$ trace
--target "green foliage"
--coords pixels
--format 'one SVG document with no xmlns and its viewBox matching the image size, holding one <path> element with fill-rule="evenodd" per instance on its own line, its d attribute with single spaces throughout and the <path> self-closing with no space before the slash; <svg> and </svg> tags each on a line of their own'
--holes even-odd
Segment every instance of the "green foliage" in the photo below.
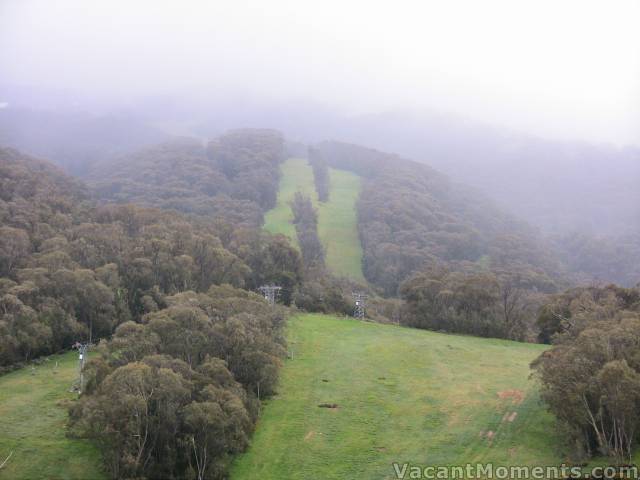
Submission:
<svg viewBox="0 0 640 480">
<path fill-rule="evenodd" d="M 549 298 L 539 313 L 537 323 L 540 331 L 539 340 L 544 343 L 550 343 L 554 340 L 561 342 L 566 338 L 572 338 L 578 335 L 593 318 L 600 320 L 610 319 L 616 315 L 619 310 L 638 310 L 640 306 L 640 290 L 636 288 L 627 289 L 612 284 L 605 287 L 577 287 L 555 295 Z"/>
<path fill-rule="evenodd" d="M 455 465 L 470 462 L 492 462 L 496 465 L 552 465 L 561 463 L 560 440 L 553 427 L 553 418 L 539 402 L 535 383 L 529 379 L 529 362 L 543 350 L 542 346 L 497 340 L 448 335 L 319 315 L 300 315 L 289 320 L 288 337 L 292 357 L 285 363 L 278 394 L 266 404 L 249 450 L 234 462 L 230 477 L 238 480 L 249 479 L 315 478 L 336 479 L 394 478 L 392 462 L 432 465 Z M 320 403 L 338 404 L 336 409 L 318 408 Z"/>
<path fill-rule="evenodd" d="M 291 209 L 293 213 L 293 223 L 295 227 L 299 246 L 302 254 L 303 264 L 307 269 L 320 268 L 324 268 L 324 250 L 320 242 L 318 235 L 318 215 L 309 197 L 305 196 L 300 192 L 296 192 L 293 199 L 290 203 Z"/>
<path fill-rule="evenodd" d="M 570 436 L 575 457 L 588 457 L 595 454 L 616 457 L 618 461 L 629 462 L 634 448 L 637 444 L 637 435 L 640 424 L 640 359 L 638 353 L 640 346 L 640 289 L 626 289 L 611 286 L 604 288 L 583 288 L 567 292 L 546 306 L 541 315 L 541 320 L 548 328 L 550 316 L 557 318 L 554 348 L 544 353 L 533 365 L 542 383 L 542 396 Z"/>
<path fill-rule="evenodd" d="M 602 236 L 598 237 L 584 233 L 574 233 L 554 238 L 554 246 L 569 269 L 580 283 L 586 283 L 592 280 L 612 282 L 629 287 L 636 285 L 640 280 L 640 232 L 634 234 Z"/>
<path fill-rule="evenodd" d="M 7 188 L 0 203 L 0 212 L 12 212 L 20 207 L 22 214 L 5 216 L 0 243 L 0 347 L 0 365 L 7 365 L 64 349 L 79 340 L 91 341 L 110 336 L 118 325 L 129 320 L 139 320 L 143 315 L 166 307 L 166 296 L 187 290 L 205 292 L 213 285 L 227 284 L 254 289 L 264 282 L 280 282 L 292 291 L 301 279 L 300 255 L 282 239 L 273 237 L 255 228 L 236 226 L 200 218 L 186 217 L 178 213 L 125 205 L 94 206 L 83 202 L 83 191 L 53 167 L 8 150 L 0 152 L 0 180 Z"/>
<path fill-rule="evenodd" d="M 262 213 L 275 205 L 279 176 L 279 163 L 284 159 L 284 140 L 279 133 L 269 130 L 236 130 L 228 133 L 213 141 L 205 148 L 196 140 L 184 139 L 145 149 L 114 162 L 105 163 L 90 172 L 88 179 L 100 200 L 121 203 L 131 203 L 180 211 L 215 218 L 221 218 L 233 223 L 257 226 L 262 223 Z"/>
<path fill-rule="evenodd" d="M 76 432 L 89 437 L 100 445 L 108 471 L 113 478 L 185 478 L 212 479 L 224 478 L 230 456 L 245 449 L 257 416 L 259 399 L 274 394 L 278 370 L 285 352 L 283 335 L 284 311 L 270 306 L 258 295 L 225 285 L 211 288 L 207 293 L 183 292 L 166 298 L 167 307 L 144 316 L 142 325 L 131 322 L 120 325 L 110 341 L 103 341 L 99 348 L 100 356 L 91 360 L 87 366 L 88 387 L 85 394 L 71 412 L 72 423 Z"/>
<path fill-rule="evenodd" d="M 297 240 L 295 228 L 292 222 L 293 214 L 291 210 L 290 203 L 297 191 L 303 192 L 310 196 L 312 195 L 313 187 L 312 171 L 304 160 L 291 158 L 284 162 L 281 167 L 281 178 L 277 198 L 276 206 L 265 214 L 264 229 L 275 234 L 281 234 L 289 238 L 297 247 Z"/>
<path fill-rule="evenodd" d="M 326 202 L 315 202 L 312 170 L 303 159 L 290 159 L 282 164 L 282 173 L 277 205 L 265 215 L 265 229 L 273 233 L 280 233 L 288 237 L 293 243 L 297 244 L 296 232 L 292 222 L 293 216 L 289 203 L 298 191 L 308 195 L 318 212 L 318 234 L 325 252 L 325 263 L 329 272 L 361 282 L 365 282 L 362 272 L 362 249 L 358 235 L 356 210 L 355 206 L 360 190 L 360 178 L 353 173 L 330 168 L 330 199 Z"/>
<path fill-rule="evenodd" d="M 402 318 L 403 323 L 414 327 L 470 334 L 482 336 L 508 338 L 516 340 L 536 341 L 535 321 L 537 312 L 545 296 L 536 292 L 546 286 L 546 279 L 527 271 L 495 273 L 485 269 L 470 265 L 463 271 L 453 271 L 443 267 L 433 267 L 411 277 L 400 286 L 400 294 L 406 303 Z"/>
<path fill-rule="evenodd" d="M 353 302 L 349 295 L 351 291 L 357 289 L 350 285 L 348 281 L 341 280 L 335 277 L 330 276 L 323 272 L 318 273 L 314 272 L 310 272 L 305 280 L 297 289 L 294 296 L 295 305 L 301 310 L 309 312 L 317 312 L 350 315 L 353 313 Z"/>
<path fill-rule="evenodd" d="M 384 290 L 386 295 L 395 295 L 400 284 L 414 273 L 422 271 L 437 262 L 455 270 L 461 262 L 480 262 L 488 256 L 491 269 L 525 268 L 553 278 L 559 276 L 559 264 L 547 252 L 533 231 L 501 211 L 480 195 L 452 183 L 443 175 L 424 165 L 405 160 L 393 155 L 351 145 L 334 142 L 323 142 L 317 147 L 329 165 L 338 168 L 351 170 L 366 179 L 357 205 L 359 233 L 364 251 L 363 268 L 367 280 Z"/>
<path fill-rule="evenodd" d="M 325 202 L 329 200 L 330 186 L 330 179 L 328 166 L 320 151 L 312 147 L 310 147 L 308 152 L 309 162 L 313 170 L 315 188 L 317 193 L 318 200 L 321 202 Z"/>
</svg>

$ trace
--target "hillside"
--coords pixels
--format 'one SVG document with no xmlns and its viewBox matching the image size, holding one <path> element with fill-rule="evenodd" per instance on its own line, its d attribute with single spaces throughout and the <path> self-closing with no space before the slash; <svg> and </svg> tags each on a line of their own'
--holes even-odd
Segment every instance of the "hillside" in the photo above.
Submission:
<svg viewBox="0 0 640 480">
<path fill-rule="evenodd" d="M 301 190 L 313 199 L 318 212 L 318 236 L 326 251 L 326 264 L 332 272 L 361 281 L 365 279 L 391 297 L 396 295 L 401 284 L 412 275 L 436 263 L 458 270 L 471 268 L 510 269 L 514 266 L 539 278 L 536 288 L 542 291 L 554 290 L 550 283 L 563 280 L 562 267 L 537 233 L 523 222 L 506 213 L 482 195 L 465 186 L 454 183 L 441 173 L 425 165 L 401 158 L 396 155 L 338 142 L 323 142 L 316 147 L 330 168 L 330 194 L 326 203 L 316 202 L 312 170 L 303 160 L 285 162 L 286 146 L 283 136 L 271 130 L 248 129 L 232 131 L 215 139 L 206 148 L 198 141 L 185 139 L 143 150 L 92 170 L 87 179 L 99 201 L 122 203 L 131 202 L 154 207 L 166 208 L 215 219 L 221 218 L 237 225 L 264 226 L 271 232 L 283 233 L 296 242 L 289 202 L 296 191 Z"/>
<path fill-rule="evenodd" d="M 239 116 L 232 107 L 215 114 L 199 130 L 203 132 L 220 131 L 248 122 L 252 117 L 269 119 L 270 125 L 289 136 L 313 143 L 329 138 L 391 152 L 429 165 L 459 181 L 481 190 L 503 207 L 546 232 L 565 233 L 580 231 L 592 232 L 598 235 L 634 232 L 640 228 L 639 218 L 640 195 L 636 186 L 640 173 L 640 149 L 631 146 L 622 148 L 588 141 L 552 140 L 467 118 L 433 110 L 404 110 L 356 115 L 344 115 L 326 110 L 319 110 L 317 105 L 296 102 L 295 106 L 274 105 L 269 111 L 244 111 Z"/>
<path fill-rule="evenodd" d="M 142 120 L 134 116 L 120 113 L 116 114 L 100 115 L 90 114 L 67 106 L 48 110 L 25 108 L 12 108 L 0 109 L 0 144 L 10 146 L 30 154 L 50 159 L 68 171 L 77 174 L 84 174 L 95 164 L 108 161 L 146 146 L 166 140 L 168 136 L 161 131 L 149 126 Z"/>
<path fill-rule="evenodd" d="M 0 462 L 13 452 L 12 456 L 0 474 L 0 478 L 18 480 L 40 478 L 74 480 L 107 478 L 101 469 L 101 461 L 99 451 L 90 441 L 66 437 L 66 423 L 68 418 L 67 405 L 77 397 L 77 393 L 70 393 L 69 389 L 77 377 L 77 353 L 71 352 L 64 355 L 53 355 L 34 369 L 24 368 L 0 377 L 0 415 L 2 419 L 2 435 L 0 435 Z"/>
<path fill-rule="evenodd" d="M 293 215 L 289 203 L 297 191 L 301 191 L 311 198 L 319 216 L 318 233 L 326 253 L 325 263 L 331 272 L 341 276 L 345 276 L 360 281 L 364 281 L 362 270 L 362 250 L 358 235 L 356 209 L 356 203 L 360 190 L 360 177 L 354 173 L 336 169 L 330 169 L 330 193 L 328 202 L 317 202 L 312 169 L 305 159 L 290 159 L 282 164 L 280 185 L 276 206 L 265 215 L 265 229 L 273 233 L 281 233 L 291 239 L 293 243 L 297 244 L 295 229 L 292 223 Z"/>
<path fill-rule="evenodd" d="M 300 279 L 300 261 L 298 253 L 282 239 L 273 237 L 261 229 L 219 224 L 211 218 L 196 218 L 173 211 L 147 208 L 129 204 L 97 207 L 86 199 L 86 187 L 54 166 L 11 149 L 0 149 L 0 367 L 66 349 L 77 341 L 110 336 L 118 325 L 129 320 L 139 320 L 141 316 L 166 305 L 164 296 L 187 290 L 205 292 L 213 285 L 228 284 L 253 291 L 265 282 L 277 282 L 293 290 Z"/>
<path fill-rule="evenodd" d="M 91 170 L 87 176 L 87 181 L 98 199 L 105 202 L 132 203 L 159 208 L 174 209 L 182 212 L 227 220 L 236 224 L 261 225 L 263 212 L 275 205 L 279 173 L 278 166 L 284 158 L 284 141 L 280 133 L 269 130 L 247 129 L 231 131 L 211 141 L 205 146 L 199 140 L 184 138 L 142 149 L 113 161 L 102 163 Z"/>
<path fill-rule="evenodd" d="M 235 480 L 251 479 L 312 478 L 334 479 L 355 478 L 392 478 L 391 462 L 422 464 L 464 464 L 468 462 L 490 462 L 513 465 L 542 465 L 560 463 L 559 439 L 554 436 L 554 422 L 538 399 L 534 384 L 529 379 L 529 363 L 543 351 L 543 346 L 418 331 L 390 325 L 373 324 L 319 315 L 301 315 L 289 320 L 288 337 L 293 356 L 284 367 L 277 395 L 265 406 L 249 451 L 235 462 L 231 478 Z M 337 408 L 318 408 L 321 403 L 337 404 Z"/>
<path fill-rule="evenodd" d="M 204 454 L 208 464 L 197 464 L 201 472 L 208 467 L 222 477 L 232 454 L 244 451 L 258 414 L 259 398 L 270 395 L 285 351 L 282 332 L 287 310 L 272 307 L 254 290 L 264 283 L 279 283 L 294 292 L 301 277 L 300 255 L 281 237 L 274 237 L 258 228 L 217 223 L 214 219 L 128 204 L 97 206 L 83 197 L 84 186 L 52 165 L 8 149 L 0 149 L 0 374 L 23 364 L 28 368 L 2 378 L 0 401 L 1 430 L 0 453 L 15 451 L 19 476 L 25 471 L 28 478 L 97 478 L 87 466 L 76 476 L 74 468 L 89 454 L 81 448 L 96 444 L 105 470 L 114 478 L 184 478 Z M 253 190 L 260 182 L 250 183 L 244 173 L 257 170 L 272 158 L 259 146 L 256 156 L 247 151 L 246 138 L 230 136 L 223 144 L 211 146 L 227 177 L 235 181 L 240 192 L 269 195 L 269 190 Z M 47 361 L 29 378 L 29 365 L 50 354 L 70 349 L 76 343 L 100 344 L 98 355 L 87 364 L 85 390 L 67 418 L 65 396 L 74 375 L 73 361 L 63 377 Z M 55 439 L 65 435 L 64 422 L 85 440 L 79 445 Z M 216 443 L 203 440 L 202 449 L 194 452 L 188 440 L 194 436 L 216 436 Z M 142 403 L 146 421 L 139 423 L 126 421 Z M 246 152 L 238 157 L 224 157 L 233 148 Z M 70 457 L 70 471 L 64 472 L 65 455 Z M 139 445 L 138 440 L 149 436 L 155 441 Z"/>
<path fill-rule="evenodd" d="M 59 168 L 46 161 L 26 155 L 16 150 L 0 146 L 0 225 L 21 228 L 32 228 L 37 222 L 47 222 L 50 217 L 58 216 L 57 222 L 61 222 L 63 218 L 76 210 L 87 196 L 87 189 L 82 183 L 68 176 Z"/>
<path fill-rule="evenodd" d="M 357 203 L 358 226 L 363 249 L 363 271 L 368 281 L 381 288 L 389 295 L 395 295 L 401 283 L 414 274 L 436 264 L 457 271 L 467 270 L 496 272 L 506 270 L 521 272 L 522 277 L 535 277 L 536 288 L 541 291 L 554 291 L 553 281 L 563 281 L 562 266 L 535 230 L 498 207 L 485 196 L 469 187 L 452 182 L 447 176 L 429 167 L 392 154 L 354 145 L 337 142 L 322 142 L 316 146 L 329 166 L 354 172 L 363 178 L 363 187 Z"/>
</svg>

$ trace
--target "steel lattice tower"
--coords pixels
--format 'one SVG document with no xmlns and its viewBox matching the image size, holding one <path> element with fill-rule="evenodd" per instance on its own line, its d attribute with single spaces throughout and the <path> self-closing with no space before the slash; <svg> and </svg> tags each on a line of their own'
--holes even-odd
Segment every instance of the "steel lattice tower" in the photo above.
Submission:
<svg viewBox="0 0 640 480">
<path fill-rule="evenodd" d="M 354 317 L 356 318 L 363 319 L 365 316 L 366 299 L 368 298 L 368 295 L 362 293 L 354 292 L 352 294 L 354 298 L 355 302 Z"/>
<path fill-rule="evenodd" d="M 259 287 L 259 290 L 263 295 L 270 305 L 275 305 L 276 299 L 279 294 L 282 287 L 273 285 L 266 285 Z"/>
</svg>

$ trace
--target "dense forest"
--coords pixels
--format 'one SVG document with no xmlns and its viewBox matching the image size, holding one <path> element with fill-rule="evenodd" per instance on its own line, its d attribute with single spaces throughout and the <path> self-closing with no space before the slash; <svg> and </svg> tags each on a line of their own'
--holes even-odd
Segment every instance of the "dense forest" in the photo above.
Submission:
<svg viewBox="0 0 640 480">
<path fill-rule="evenodd" d="M 279 165 L 285 157 L 284 139 L 278 132 L 267 130 L 236 130 L 228 133 L 211 142 L 205 147 L 197 140 L 185 138 L 148 148 L 97 166 L 88 173 L 87 180 L 100 201 L 122 203 L 131 203 L 181 211 L 216 218 L 223 218 L 231 223 L 258 226 L 262 223 L 262 214 L 275 205 L 279 176 Z"/>
<path fill-rule="evenodd" d="M 311 164 L 313 170 L 314 182 L 319 202 L 325 202 L 329 199 L 330 181 L 328 166 L 322 155 L 321 151 L 309 146 L 307 155 L 309 163 Z"/>
<path fill-rule="evenodd" d="M 260 408 L 260 399 L 274 394 L 278 369 L 285 354 L 283 334 L 285 311 L 268 305 L 261 296 L 225 285 L 210 287 L 205 293 L 183 292 L 166 297 L 166 307 L 144 315 L 140 324 L 129 321 L 118 326 L 111 340 L 102 342 L 98 348 L 99 355 L 86 365 L 87 388 L 79 403 L 73 406 L 71 414 L 73 428 L 76 433 L 94 439 L 102 450 L 108 470 L 113 478 L 223 478 L 232 455 L 245 450 Z"/>
<path fill-rule="evenodd" d="M 257 416 L 257 399 L 271 395 L 285 346 L 281 331 L 285 313 L 268 305 L 262 297 L 249 292 L 264 283 L 279 283 L 293 292 L 303 276 L 300 254 L 282 237 L 274 237 L 257 228 L 129 204 L 97 206 L 91 201 L 86 187 L 50 164 L 8 149 L 0 149 L 0 367 L 9 368 L 43 355 L 70 348 L 79 341 L 98 345 L 100 357 L 88 363 L 88 389 L 73 414 L 77 433 L 95 438 L 102 446 L 106 464 L 114 478 L 132 477 L 169 478 L 180 477 L 221 478 L 230 454 L 244 449 Z M 121 412 L 138 412 L 137 422 L 130 422 Z M 139 437 L 131 437 L 129 429 L 137 429 Z M 169 447 L 175 456 L 166 456 Z"/>
<path fill-rule="evenodd" d="M 308 269 L 324 269 L 324 249 L 320 241 L 318 234 L 318 217 L 316 209 L 313 206 L 311 199 L 300 192 L 296 192 L 290 206 L 293 214 L 293 222 L 301 252 L 304 266 Z"/>
<path fill-rule="evenodd" d="M 534 365 L 543 385 L 543 397 L 574 440 L 573 453 L 580 458 L 599 453 L 627 458 L 635 444 L 636 408 L 640 402 L 633 394 L 618 396 L 621 387 L 636 388 L 640 375 L 635 354 L 640 297 L 638 290 L 612 286 L 566 288 L 598 279 L 620 278 L 624 285 L 638 280 L 631 259 L 640 254 L 632 235 L 625 250 L 612 248 L 606 260 L 597 256 L 608 244 L 585 237 L 547 239 L 473 190 L 455 183 L 428 166 L 348 143 L 324 142 L 308 149 L 295 143 L 296 153 L 309 156 L 319 200 L 327 200 L 330 189 L 329 167 L 351 170 L 364 179 L 356 210 L 367 286 L 331 274 L 324 265 L 324 248 L 318 236 L 318 214 L 311 199 L 298 191 L 290 205 L 299 248 L 262 230 L 263 214 L 276 204 L 281 164 L 292 148 L 277 131 L 236 129 L 204 145 L 194 139 L 176 139 L 91 167 L 85 185 L 49 163 L 4 147 L 0 151 L 0 366 L 4 371 L 43 355 L 68 349 L 79 341 L 92 344 L 96 354 L 86 367 L 86 388 L 71 412 L 72 434 L 91 438 L 101 446 L 107 469 L 113 478 L 223 478 L 233 455 L 246 449 L 260 409 L 260 400 L 274 394 L 279 367 L 286 353 L 283 329 L 288 309 L 270 305 L 255 292 L 263 284 L 283 286 L 279 302 L 312 312 L 352 313 L 351 291 L 369 293 L 368 318 L 426 329 L 554 344 Z M 585 376 L 585 382 L 566 393 L 567 375 Z"/>
<path fill-rule="evenodd" d="M 545 239 L 539 232 L 499 208 L 481 194 L 468 187 L 451 182 L 446 176 L 424 165 L 371 149 L 337 142 L 324 142 L 306 149 L 303 144 L 285 143 L 280 133 L 266 130 L 238 130 L 224 135 L 204 146 L 196 140 L 182 139 L 144 150 L 93 170 L 88 181 L 101 201 L 128 202 L 158 206 L 241 225 L 259 226 L 264 212 L 274 205 L 279 176 L 278 165 L 287 154 L 307 155 L 313 170 L 318 199 L 327 198 L 330 184 L 327 166 L 354 171 L 365 180 L 358 204 L 358 226 L 364 251 L 363 270 L 368 281 L 385 297 L 402 296 L 406 307 L 394 314 L 409 326 L 529 340 L 537 339 L 536 312 L 547 295 L 577 283 L 601 280 L 618 280 L 625 285 L 634 282 L 635 262 L 624 261 L 637 255 L 632 238 L 625 251 L 613 246 L 607 256 L 597 256 L 602 249 L 588 238 L 577 237 Z M 331 304 L 343 311 L 349 287 L 316 267 L 322 264 L 322 247 L 317 237 L 317 219 L 310 202 L 298 197 L 293 204 L 296 230 L 307 275 L 297 292 L 290 288 L 292 281 L 285 282 L 284 298 L 287 303 L 296 297 L 305 307 L 325 311 L 335 309 L 321 302 L 343 289 L 342 300 Z M 316 293 L 311 297 L 302 293 Z"/>
<path fill-rule="evenodd" d="M 0 1 L 0 479 L 223 480 L 357 480 L 385 478 L 640 478 L 640 27 L 640 1 L 511 2 L 507 0 L 438 2 L 159 1 Z"/>
<path fill-rule="evenodd" d="M 480 194 L 451 182 L 447 177 L 428 167 L 393 155 L 357 146 L 326 141 L 318 146 L 329 165 L 352 170 L 364 177 L 366 182 L 358 204 L 360 235 L 364 250 L 364 271 L 368 280 L 382 288 L 388 296 L 395 294 L 400 284 L 411 275 L 434 263 L 457 265 L 467 262 L 474 262 L 493 270 L 517 265 L 518 269 L 527 269 L 544 278 L 545 285 L 559 277 L 561 268 L 557 259 L 546 251 L 541 238 L 522 222 L 503 212 Z"/>
<path fill-rule="evenodd" d="M 365 182 L 358 204 L 358 226 L 364 251 L 363 268 L 366 278 L 386 296 L 401 295 L 407 303 L 401 318 L 404 324 L 418 327 L 520 339 L 533 339 L 536 335 L 535 325 L 536 311 L 545 294 L 555 292 L 569 281 L 562 264 L 533 229 L 498 208 L 480 194 L 468 188 L 452 183 L 447 177 L 428 167 L 393 155 L 353 145 L 325 141 L 317 146 L 328 165 L 354 171 L 363 177 Z"/>
<path fill-rule="evenodd" d="M 209 142 L 205 148 L 195 139 L 179 139 L 142 150 L 96 167 L 87 176 L 88 185 L 99 202 L 132 202 L 136 204 L 176 210 L 209 222 L 213 220 L 224 225 L 244 226 L 242 236 L 255 235 L 263 220 L 263 214 L 275 205 L 280 176 L 279 165 L 287 154 L 307 155 L 307 146 L 285 141 L 281 134 L 272 130 L 243 129 L 231 131 Z M 317 233 L 317 215 L 308 198 L 299 197 L 293 205 L 294 221 L 305 274 L 281 275 L 277 278 L 260 277 L 263 283 L 274 282 L 282 286 L 281 299 L 286 304 L 293 302 L 300 307 L 316 311 L 347 313 L 352 310 L 349 303 L 351 283 L 333 277 L 324 268 L 324 252 Z M 249 254 L 253 263 L 260 261 L 262 248 L 245 246 L 239 248 L 233 240 L 225 244 L 245 258 Z M 325 163 L 323 168 L 313 169 L 322 176 L 323 187 L 328 192 L 329 185 L 328 168 Z M 281 238 L 272 242 L 286 242 Z M 259 284 L 255 282 L 251 286 L 255 288 Z"/>
<path fill-rule="evenodd" d="M 606 287 L 582 287 L 569 290 L 552 298 L 542 309 L 538 320 L 543 340 L 551 340 L 555 346 L 543 354 L 533 365 L 542 384 L 542 397 L 558 419 L 568 438 L 569 453 L 578 461 L 596 455 L 616 457 L 621 463 L 628 463 L 638 440 L 637 432 L 640 427 L 640 329 L 640 288 L 627 289 L 611 285 Z"/>
<path fill-rule="evenodd" d="M 273 237 L 261 230 L 199 217 L 188 217 L 175 212 L 128 205 L 95 206 L 90 202 L 86 188 L 51 165 L 8 149 L 2 149 L 2 195 L 0 209 L 2 224 L 0 259 L 3 307 L 2 330 L 2 362 L 6 364 L 66 348 L 79 336 L 90 339 L 108 336 L 118 324 L 130 319 L 136 320 L 164 304 L 163 295 L 188 290 L 205 291 L 213 284 L 226 284 L 253 289 L 265 282 L 278 282 L 292 288 L 301 280 L 301 261 L 299 255 L 283 238 Z"/>
<path fill-rule="evenodd" d="M 552 246 L 575 278 L 575 283 L 582 283 L 597 282 L 602 283 L 613 282 L 628 287 L 636 285 L 640 280 L 640 231 L 634 233 L 630 230 L 628 233 L 615 235 L 598 235 L 583 233 L 572 233 L 553 236 L 550 241 Z"/>
<path fill-rule="evenodd" d="M 269 112 L 270 124 L 291 136 L 313 143 L 329 138 L 392 152 L 434 168 L 459 182 L 480 190 L 502 209 L 529 223 L 550 239 L 548 243 L 577 282 L 614 282 L 629 287 L 635 285 L 640 278 L 640 191 L 637 187 L 640 177 L 640 149 L 636 146 L 621 147 L 584 141 L 548 139 L 435 110 L 386 112 L 358 115 L 341 115 L 331 111 L 319 111 L 315 105 L 297 104 Z M 228 115 L 212 115 L 198 131 L 203 132 L 230 127 L 239 118 L 230 111 Z M 263 111 L 248 111 L 241 118 L 266 115 Z"/>
</svg>

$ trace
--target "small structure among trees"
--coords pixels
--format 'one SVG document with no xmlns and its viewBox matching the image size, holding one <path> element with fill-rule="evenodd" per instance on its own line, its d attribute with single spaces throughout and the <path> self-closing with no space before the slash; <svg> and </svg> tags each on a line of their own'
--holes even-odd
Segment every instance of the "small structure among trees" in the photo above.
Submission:
<svg viewBox="0 0 640 480">
<path fill-rule="evenodd" d="M 270 305 L 275 305 L 276 299 L 279 295 L 279 294 L 283 287 L 272 285 L 265 285 L 260 287 L 259 286 L 259 290 Z"/>
</svg>

